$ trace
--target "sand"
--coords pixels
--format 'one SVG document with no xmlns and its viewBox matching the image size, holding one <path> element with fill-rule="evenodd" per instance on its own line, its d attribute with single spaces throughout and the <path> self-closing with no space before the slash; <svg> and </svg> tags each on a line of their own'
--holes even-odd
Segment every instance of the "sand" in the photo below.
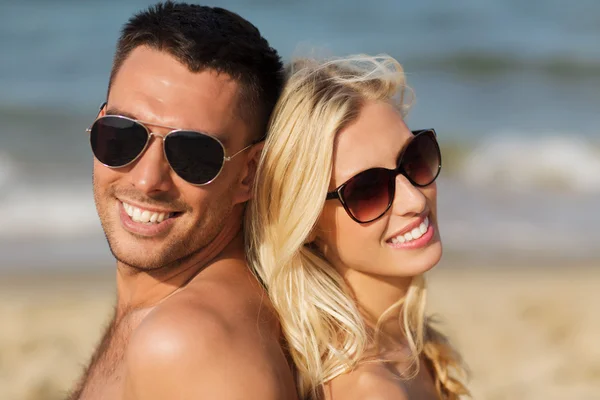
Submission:
<svg viewBox="0 0 600 400">
<path fill-rule="evenodd" d="M 472 377 L 469 385 L 475 399 L 545 399 L 575 399 L 579 400 L 600 399 L 600 263 L 546 267 L 540 266 L 528 267 L 527 263 L 490 266 L 465 265 L 456 260 L 442 264 L 429 274 L 429 308 L 445 321 L 442 326 L 462 353 L 471 370 Z M 62 400 L 80 374 L 111 315 L 114 299 L 114 284 L 111 272 L 101 275 L 54 275 L 0 276 L 0 400 Z"/>
<path fill-rule="evenodd" d="M 429 287 L 430 309 L 440 315 L 446 323 L 442 326 L 460 350 L 471 371 L 470 386 L 474 399 L 498 400 L 502 399 L 577 400 L 600 399 L 600 284 L 600 263 L 586 267 L 522 268 L 511 267 L 494 269 L 441 269 L 431 274 Z"/>
</svg>

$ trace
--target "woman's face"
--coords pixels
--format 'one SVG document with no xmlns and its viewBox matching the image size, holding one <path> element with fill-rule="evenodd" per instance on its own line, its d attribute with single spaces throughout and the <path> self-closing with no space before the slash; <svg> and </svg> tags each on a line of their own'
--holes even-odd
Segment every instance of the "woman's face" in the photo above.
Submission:
<svg viewBox="0 0 600 400">
<path fill-rule="evenodd" d="M 432 268 L 441 259 L 442 247 L 438 231 L 436 213 L 436 201 L 437 189 L 435 183 L 423 188 L 414 187 L 401 173 L 395 180 L 395 196 L 389 210 L 381 217 L 373 222 L 361 224 L 352 219 L 338 199 L 327 200 L 317 225 L 315 243 L 344 277 L 350 271 L 371 275 L 390 277 L 408 277 L 418 275 Z M 337 134 L 334 150 L 333 172 L 328 191 L 333 190 L 360 172 L 377 167 L 395 169 L 400 155 L 413 136 L 397 110 L 387 102 L 374 101 L 365 103 L 357 119 Z M 427 232 L 416 239 L 412 236 L 419 236 L 415 229 Z"/>
</svg>

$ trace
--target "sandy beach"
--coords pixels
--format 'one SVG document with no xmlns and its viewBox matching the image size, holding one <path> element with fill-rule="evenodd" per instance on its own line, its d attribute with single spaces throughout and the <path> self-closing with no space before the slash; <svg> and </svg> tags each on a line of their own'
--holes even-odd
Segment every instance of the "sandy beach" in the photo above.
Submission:
<svg viewBox="0 0 600 400">
<path fill-rule="evenodd" d="M 600 300 L 600 270 L 598 263 L 544 267 L 528 267 L 525 262 L 491 266 L 463 265 L 459 260 L 445 262 L 429 274 L 429 308 L 444 321 L 442 326 L 463 354 L 472 374 L 470 384 L 474 399 L 501 400 L 600 399 L 600 313 L 596 310 Z M 114 289 L 112 272 L 108 266 L 106 274 L 34 276 L 2 275 L 0 281 L 0 400 L 53 400 L 64 399 L 68 390 L 79 376 L 112 312 Z"/>
</svg>

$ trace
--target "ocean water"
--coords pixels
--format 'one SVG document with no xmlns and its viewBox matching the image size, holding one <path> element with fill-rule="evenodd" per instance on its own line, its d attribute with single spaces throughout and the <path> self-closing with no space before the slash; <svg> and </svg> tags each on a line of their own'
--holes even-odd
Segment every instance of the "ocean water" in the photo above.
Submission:
<svg viewBox="0 0 600 400">
<path fill-rule="evenodd" d="M 600 235 L 594 230 L 600 223 L 600 47 L 596 44 L 600 33 L 600 1 L 574 0 L 566 7 L 562 0 L 476 0 L 400 2 L 393 0 L 366 2 L 358 0 L 328 1 L 234 0 L 203 3 L 232 9 L 253 22 L 286 60 L 312 49 L 336 55 L 361 52 L 393 54 L 403 65 L 417 98 L 407 121 L 411 128 L 437 128 L 444 151 L 444 170 L 440 180 L 439 201 L 441 230 L 447 250 L 487 256 L 530 254 L 572 258 L 600 256 Z M 112 263 L 93 205 L 91 186 L 91 157 L 86 130 L 105 95 L 112 55 L 121 24 L 133 13 L 153 3 L 149 1 L 85 1 L 0 0 L 0 235 L 0 268 L 89 268 Z"/>
</svg>

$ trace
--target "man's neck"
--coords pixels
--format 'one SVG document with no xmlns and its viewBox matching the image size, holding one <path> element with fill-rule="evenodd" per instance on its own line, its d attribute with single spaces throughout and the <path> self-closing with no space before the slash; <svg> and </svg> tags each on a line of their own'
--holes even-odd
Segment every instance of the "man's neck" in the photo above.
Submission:
<svg viewBox="0 0 600 400">
<path fill-rule="evenodd" d="M 226 258 L 244 258 L 244 243 L 241 223 L 243 212 L 243 207 L 236 207 L 221 232 L 206 246 L 174 268 L 163 268 L 153 271 L 140 271 L 121 262 L 117 262 L 117 294 L 118 298 L 117 311 L 117 317 L 133 310 L 152 307 L 179 291 L 209 265 L 219 259 Z"/>
</svg>

